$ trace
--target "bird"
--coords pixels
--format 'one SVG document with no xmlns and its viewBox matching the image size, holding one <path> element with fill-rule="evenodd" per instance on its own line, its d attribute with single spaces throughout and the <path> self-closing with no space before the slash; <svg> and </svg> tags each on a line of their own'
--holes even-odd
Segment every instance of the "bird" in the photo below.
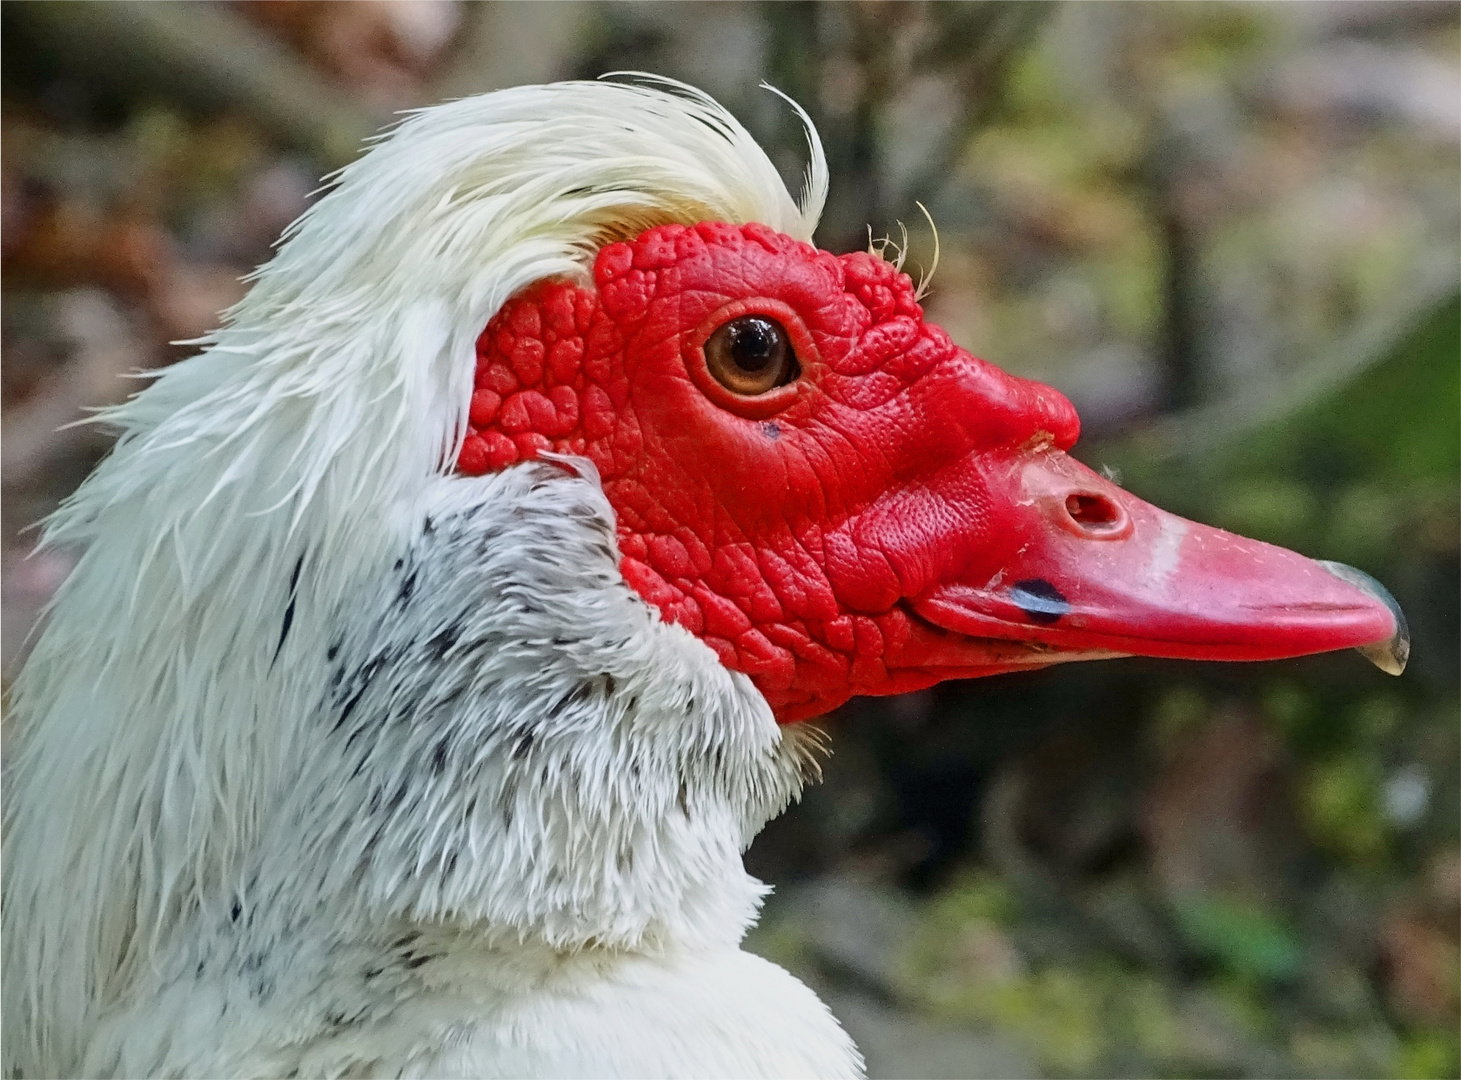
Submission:
<svg viewBox="0 0 1461 1080">
<path fill-rule="evenodd" d="M 751 838 L 819 776 L 826 737 L 809 723 L 854 696 L 908 692 L 937 682 L 1123 655 L 1251 661 L 1353 647 L 1396 674 L 1409 648 L 1402 614 L 1383 586 L 1362 574 L 1179 518 L 1145 502 L 1070 457 L 1080 422 L 1063 395 L 977 359 L 924 317 L 917 286 L 878 250 L 833 254 L 812 244 L 829 174 L 815 128 L 800 107 L 809 160 L 798 200 L 751 134 L 714 99 L 683 83 L 646 76 L 509 88 L 412 112 L 331 180 L 198 351 L 98 418 L 119 433 L 113 451 L 46 523 L 43 544 L 77 553 L 11 692 L 13 744 L 5 762 L 3 1072 L 17 1076 L 861 1076 L 860 1053 L 822 1002 L 790 973 L 740 948 L 768 890 L 741 862 Z"/>
</svg>

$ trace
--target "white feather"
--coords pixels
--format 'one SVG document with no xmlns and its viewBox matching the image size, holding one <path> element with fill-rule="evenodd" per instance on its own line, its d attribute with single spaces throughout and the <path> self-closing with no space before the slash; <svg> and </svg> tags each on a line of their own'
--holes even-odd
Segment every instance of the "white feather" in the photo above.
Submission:
<svg viewBox="0 0 1461 1080">
<path fill-rule="evenodd" d="M 666 222 L 756 221 L 809 240 L 825 195 L 826 169 L 814 131 L 808 189 L 799 208 L 760 149 L 730 114 L 688 86 L 569 83 L 514 89 L 417 112 L 337 177 L 333 190 L 288 230 L 284 244 L 200 354 L 161 373 L 145 391 L 103 417 L 122 432 L 115 450 L 47 525 L 46 541 L 81 553 L 12 692 L 16 748 L 6 763 L 4 1033 L 6 1073 L 150 1074 L 452 1072 L 570 1070 L 568 1042 L 532 1058 L 547 1033 L 512 1011 L 544 1009 L 540 975 L 500 975 L 520 993 L 487 1009 L 465 983 L 405 966 L 389 942 L 418 921 L 512 972 L 546 954 L 631 983 L 660 963 L 674 1007 L 695 1012 L 674 972 L 720 963 L 736 986 L 761 969 L 735 949 L 761 894 L 740 868 L 739 849 L 799 788 L 806 748 L 776 727 L 761 697 L 690 635 L 661 623 L 619 580 L 610 513 L 594 478 L 539 464 L 476 481 L 448 475 L 464 430 L 477 335 L 506 298 L 543 277 L 582 279 L 601 245 Z M 852 1071 L 856 1054 L 814 998 L 778 972 L 748 1009 L 805 1017 L 825 1071 Z M 372 1027 L 336 1024 L 328 989 L 383 965 L 400 984 L 362 1005 Z M 337 678 L 358 680 L 379 661 L 351 713 L 378 725 L 346 746 Z M 452 618 L 496 646 L 429 658 L 427 644 Z M 552 710 L 563 695 L 607 673 L 615 685 L 589 706 Z M 583 1030 L 617 1038 L 613 995 L 605 1003 Z M 771 1072 L 775 1045 L 751 1040 L 742 1063 Z M 423 765 L 432 736 L 450 735 L 449 769 Z M 408 611 L 393 609 L 409 559 L 418 573 Z M 534 744 L 521 760 L 512 733 L 527 723 Z M 253 994 L 268 964 L 273 992 Z M 240 931 L 234 903 L 257 921 Z"/>
</svg>

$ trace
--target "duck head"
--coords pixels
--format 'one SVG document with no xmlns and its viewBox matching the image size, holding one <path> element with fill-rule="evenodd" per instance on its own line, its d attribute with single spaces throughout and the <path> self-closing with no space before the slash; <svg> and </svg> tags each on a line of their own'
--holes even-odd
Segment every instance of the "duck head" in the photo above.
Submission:
<svg viewBox="0 0 1461 1080">
<path fill-rule="evenodd" d="M 585 456 L 595 464 L 616 514 L 624 577 L 643 598 L 712 647 L 726 666 L 749 674 L 783 723 L 822 713 L 854 695 L 898 693 L 942 681 L 1078 660 L 1128 655 L 1258 661 L 1356 646 L 1393 674 L 1403 668 L 1408 646 L 1403 616 L 1385 589 L 1359 572 L 1176 517 L 1132 495 L 1068 456 L 1080 428 L 1073 406 L 1052 388 L 1007 374 L 960 348 L 925 319 L 910 278 L 873 253 L 834 256 L 761 225 L 658 226 L 598 252 L 590 284 L 541 282 L 507 302 L 481 334 L 469 427 L 457 468 L 474 475 L 546 453 Z"/>
<path fill-rule="evenodd" d="M 1163 514 L 1070 459 L 1079 425 L 1064 397 L 976 360 L 923 318 L 911 281 L 871 254 L 836 256 L 810 246 L 828 179 L 814 131 L 806 192 L 794 202 L 769 158 L 727 111 L 687 86 L 650 82 L 518 87 L 417 112 L 348 167 L 298 223 L 214 336 L 104 417 L 122 433 L 112 453 L 48 522 L 45 541 L 80 553 L 8 698 L 17 748 L 6 760 L 3 1073 L 8 1075 L 287 1073 L 281 1056 L 251 1068 L 178 1054 L 267 1030 L 294 1049 L 339 1032 L 338 1003 L 318 987 L 359 987 L 356 947 L 394 941 L 403 920 L 558 953 L 735 947 L 763 895 L 739 853 L 816 771 L 810 729 L 774 725 L 822 713 L 855 694 L 887 694 L 963 677 L 1122 654 L 1257 660 L 1355 645 L 1399 667 L 1404 625 L 1383 591 L 1358 574 Z M 298 974 L 279 977 L 271 1024 L 252 1024 L 261 947 Z M 240 1007 L 221 1026 L 210 985 L 234 987 Z M 179 972 L 167 995 L 150 980 Z"/>
</svg>

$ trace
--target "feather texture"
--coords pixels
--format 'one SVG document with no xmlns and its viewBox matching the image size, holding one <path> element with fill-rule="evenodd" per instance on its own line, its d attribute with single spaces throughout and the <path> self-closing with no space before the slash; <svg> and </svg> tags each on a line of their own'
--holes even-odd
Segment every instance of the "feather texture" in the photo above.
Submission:
<svg viewBox="0 0 1461 1080">
<path fill-rule="evenodd" d="M 259 934 L 315 973 L 275 973 L 302 992 L 338 976 L 341 963 L 390 948 L 367 930 L 426 918 L 456 933 L 477 925 L 480 948 L 627 949 L 731 948 L 754 913 L 760 888 L 740 871 L 739 847 L 798 790 L 807 752 L 799 736 L 779 733 L 759 695 L 689 634 L 664 625 L 617 578 L 611 514 L 593 477 L 541 464 L 478 480 L 446 476 L 463 434 L 478 333 L 508 296 L 544 277 L 580 280 L 599 246 L 656 224 L 753 220 L 808 240 L 825 196 L 826 169 L 814 131 L 807 191 L 798 207 L 751 136 L 711 99 L 677 83 L 528 86 L 416 112 L 333 181 L 198 355 L 161 373 L 146 390 L 101 418 L 121 430 L 115 451 L 48 523 L 44 541 L 81 552 L 13 689 L 17 749 L 6 762 L 4 1052 L 7 1072 L 209 1072 L 273 1068 L 239 1049 L 204 1060 L 177 1042 L 220 1021 L 201 1012 L 244 986 L 237 920 L 258 905 Z M 302 1046 L 325 1031 L 303 1010 L 291 1038 Z M 337 928 L 328 943 L 299 929 L 309 913 Z M 480 634 L 475 648 L 442 637 L 454 626 Z M 318 1071 L 366 1068 L 357 1057 Z"/>
</svg>

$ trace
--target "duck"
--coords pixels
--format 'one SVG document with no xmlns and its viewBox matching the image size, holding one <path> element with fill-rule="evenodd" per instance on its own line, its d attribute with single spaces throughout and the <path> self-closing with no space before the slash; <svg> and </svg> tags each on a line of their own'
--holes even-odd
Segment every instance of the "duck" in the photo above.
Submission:
<svg viewBox="0 0 1461 1080">
<path fill-rule="evenodd" d="M 798 106 L 810 158 L 798 200 L 750 133 L 716 101 L 686 84 L 645 76 L 511 88 L 415 111 L 336 176 L 198 351 L 98 418 L 118 432 L 113 451 L 46 523 L 43 543 L 77 556 L 11 689 L 12 745 L 5 761 L 3 1047 L 5 1076 L 544 1077 L 862 1076 L 860 1053 L 824 1004 L 790 973 L 740 947 L 768 891 L 741 862 L 754 835 L 819 777 L 827 737 L 810 723 L 854 696 L 904 693 L 948 680 L 1128 655 L 1251 661 L 1354 647 L 1397 674 L 1409 648 L 1402 613 L 1380 584 L 1359 573 L 1162 512 L 1070 457 L 1080 421 L 1063 395 L 977 359 L 924 317 L 918 286 L 877 250 L 834 254 L 812 244 L 829 177 L 817 131 Z"/>
</svg>

